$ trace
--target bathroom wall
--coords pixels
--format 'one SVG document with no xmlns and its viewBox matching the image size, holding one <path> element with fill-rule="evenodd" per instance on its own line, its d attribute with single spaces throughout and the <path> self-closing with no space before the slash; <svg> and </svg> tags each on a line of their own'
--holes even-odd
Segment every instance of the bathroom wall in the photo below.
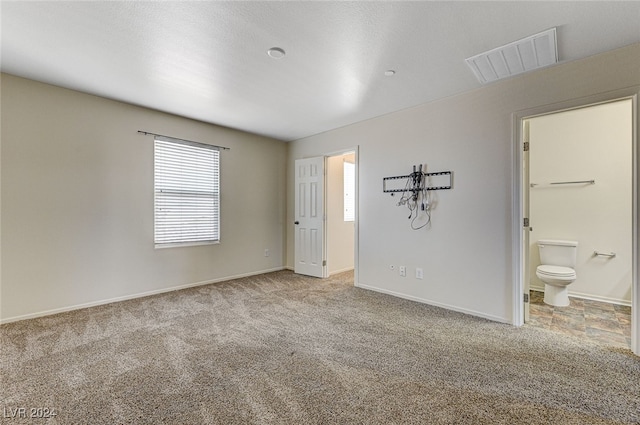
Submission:
<svg viewBox="0 0 640 425">
<path fill-rule="evenodd" d="M 577 280 L 569 286 L 569 295 L 624 304 L 631 304 L 632 267 L 632 100 L 626 100 L 529 119 L 530 143 L 530 182 L 539 184 L 530 190 L 530 218 L 533 229 L 530 240 L 531 265 L 530 272 L 532 289 L 544 289 L 544 284 L 535 276 L 535 269 L 540 263 L 536 241 L 540 239 L 561 239 L 578 241 Z M 576 181 L 595 179 L 595 184 L 548 185 L 551 182 Z M 593 255 L 595 250 L 616 253 L 614 259 Z"/>
<path fill-rule="evenodd" d="M 354 222 L 344 222 L 344 169 L 343 164 L 345 161 L 353 163 L 355 160 L 355 153 L 348 154 L 327 157 L 327 264 L 329 274 L 333 274 L 354 269 Z"/>
</svg>

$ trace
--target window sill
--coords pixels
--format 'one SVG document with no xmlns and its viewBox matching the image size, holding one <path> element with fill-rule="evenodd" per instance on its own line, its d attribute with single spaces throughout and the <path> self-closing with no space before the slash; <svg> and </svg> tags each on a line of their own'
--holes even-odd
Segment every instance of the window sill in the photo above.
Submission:
<svg viewBox="0 0 640 425">
<path fill-rule="evenodd" d="M 182 247 L 202 246 L 207 245 L 215 245 L 220 244 L 220 241 L 208 241 L 204 242 L 193 242 L 177 243 L 173 243 L 155 244 L 154 248 L 157 249 L 175 248 Z"/>
</svg>

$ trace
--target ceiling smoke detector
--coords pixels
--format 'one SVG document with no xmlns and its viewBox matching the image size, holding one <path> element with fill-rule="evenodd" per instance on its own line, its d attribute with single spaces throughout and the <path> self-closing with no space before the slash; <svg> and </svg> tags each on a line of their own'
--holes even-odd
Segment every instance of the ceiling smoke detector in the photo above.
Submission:
<svg viewBox="0 0 640 425">
<path fill-rule="evenodd" d="M 467 63 L 482 84 L 488 83 L 522 73 L 556 64 L 558 60 L 556 34 L 556 27 L 491 50 L 466 59 Z"/>
<path fill-rule="evenodd" d="M 275 59 L 279 59 L 285 56 L 286 52 L 281 48 L 277 47 L 273 47 L 269 49 L 268 49 L 267 53 L 270 57 Z"/>
</svg>

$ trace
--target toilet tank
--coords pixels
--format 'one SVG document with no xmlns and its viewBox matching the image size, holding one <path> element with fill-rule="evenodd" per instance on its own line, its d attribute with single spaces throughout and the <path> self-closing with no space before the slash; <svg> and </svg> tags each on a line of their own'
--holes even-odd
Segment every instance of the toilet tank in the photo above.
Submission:
<svg viewBox="0 0 640 425">
<path fill-rule="evenodd" d="M 574 241 L 560 240 L 547 240 L 539 240 L 537 243 L 539 251 L 541 264 L 546 265 L 554 265 L 575 268 L 576 262 L 578 242 Z"/>
</svg>

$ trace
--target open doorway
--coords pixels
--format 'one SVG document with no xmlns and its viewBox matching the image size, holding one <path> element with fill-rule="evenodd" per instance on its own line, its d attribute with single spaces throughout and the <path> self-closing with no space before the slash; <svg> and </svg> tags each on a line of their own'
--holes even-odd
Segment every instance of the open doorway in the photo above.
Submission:
<svg viewBox="0 0 640 425">
<path fill-rule="evenodd" d="M 353 281 L 357 283 L 358 221 L 358 159 L 357 148 L 327 154 L 320 156 L 295 160 L 295 178 L 294 223 L 295 227 L 294 246 L 294 273 L 323 278 L 339 273 L 353 271 Z"/>
<path fill-rule="evenodd" d="M 522 115 L 517 120 L 523 144 L 520 159 L 520 203 L 522 233 L 520 238 L 521 256 L 519 261 L 523 306 L 522 319 L 531 325 L 586 338 L 590 340 L 633 349 L 637 353 L 637 267 L 637 223 L 635 219 L 637 198 L 636 169 L 635 96 Z M 540 241 L 557 242 L 577 242 L 577 255 L 574 263 L 575 277 L 566 287 L 570 302 L 566 305 L 554 304 L 555 298 L 546 299 L 545 292 L 555 292 L 557 287 L 548 285 L 547 275 L 539 276 L 538 267 L 543 265 L 539 253 L 546 245 Z"/>
<path fill-rule="evenodd" d="M 529 278 L 530 269 L 535 267 L 529 265 L 529 236 L 531 227 L 528 222 L 528 189 L 530 184 L 527 180 L 529 176 L 526 146 L 525 122 L 530 118 L 565 111 L 574 110 L 596 105 L 627 99 L 631 101 L 631 116 L 632 152 L 630 160 L 632 164 L 632 188 L 630 196 L 632 200 L 631 271 L 631 349 L 636 355 L 640 355 L 640 315 L 638 309 L 640 305 L 640 296 L 638 280 L 638 249 L 640 213 L 640 188 L 638 172 L 638 122 L 640 122 L 640 111 L 638 107 L 638 95 L 640 95 L 640 86 L 609 92 L 584 98 L 571 100 L 557 104 L 536 107 L 513 114 L 514 147 L 513 154 L 513 182 L 514 206 L 512 219 L 513 237 L 513 273 L 514 281 L 513 324 L 518 326 L 525 324 L 525 317 L 529 312 Z"/>
<path fill-rule="evenodd" d="M 355 222 L 356 216 L 355 212 L 356 204 L 356 155 L 354 150 L 332 155 L 327 157 L 326 213 L 327 245 L 327 260 L 328 274 L 331 275 L 344 272 L 353 271 L 355 267 Z"/>
</svg>

